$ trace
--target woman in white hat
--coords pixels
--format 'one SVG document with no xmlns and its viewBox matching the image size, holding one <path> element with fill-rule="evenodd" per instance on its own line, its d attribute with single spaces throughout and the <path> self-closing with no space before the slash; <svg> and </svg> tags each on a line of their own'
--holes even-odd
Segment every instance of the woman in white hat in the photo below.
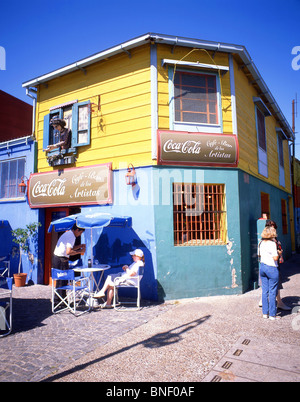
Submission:
<svg viewBox="0 0 300 402">
<path fill-rule="evenodd" d="M 144 254 L 142 250 L 138 249 L 130 253 L 134 262 L 129 266 L 125 265 L 121 268 L 126 272 L 114 274 L 108 276 L 102 288 L 99 292 L 94 295 L 94 298 L 105 298 L 105 293 L 107 290 L 107 302 L 102 305 L 102 308 L 112 308 L 112 301 L 114 293 L 114 284 L 126 283 L 134 285 L 136 284 L 138 279 L 137 277 L 140 276 L 139 269 L 140 267 L 144 267 Z"/>
</svg>

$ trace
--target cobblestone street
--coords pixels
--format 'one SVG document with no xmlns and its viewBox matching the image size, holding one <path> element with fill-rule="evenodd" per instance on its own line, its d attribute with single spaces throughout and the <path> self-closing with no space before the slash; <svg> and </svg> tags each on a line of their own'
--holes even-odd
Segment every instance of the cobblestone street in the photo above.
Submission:
<svg viewBox="0 0 300 402">
<path fill-rule="evenodd" d="M 96 309 L 77 318 L 70 313 L 64 312 L 54 315 L 51 311 L 51 287 L 38 285 L 19 288 L 13 287 L 13 332 L 8 336 L 0 339 L 1 356 L 0 365 L 0 382 L 10 381 L 39 381 L 95 349 L 111 341 L 114 337 L 118 337 L 150 320 L 157 315 L 163 313 L 172 306 L 167 304 L 146 306 L 139 312 L 106 310 Z"/>
</svg>

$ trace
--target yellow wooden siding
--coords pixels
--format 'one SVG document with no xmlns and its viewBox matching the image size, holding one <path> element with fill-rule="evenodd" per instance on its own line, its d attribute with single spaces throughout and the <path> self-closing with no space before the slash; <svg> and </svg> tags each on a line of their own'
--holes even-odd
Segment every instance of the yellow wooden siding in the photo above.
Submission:
<svg viewBox="0 0 300 402">
<path fill-rule="evenodd" d="M 227 54 L 217 53 L 212 59 L 212 51 L 208 55 L 206 51 L 198 49 L 193 51 L 191 48 L 175 47 L 172 52 L 172 46 L 162 45 L 158 45 L 157 48 L 158 72 L 158 125 L 159 129 L 170 129 L 169 118 L 169 85 L 168 68 L 161 65 L 161 60 L 163 59 L 182 60 L 188 62 L 197 62 L 209 64 L 214 64 L 228 66 L 229 64 Z M 228 72 L 221 76 L 222 113 L 223 127 L 223 133 L 232 133 L 232 116 L 231 103 L 230 80 L 229 72 Z"/>
<path fill-rule="evenodd" d="M 255 105 L 252 98 L 260 96 L 248 80 L 242 69 L 239 69 L 235 61 L 234 63 L 237 114 L 238 138 L 240 150 L 239 168 L 254 176 L 266 181 L 279 188 L 279 168 L 278 149 L 276 127 L 280 127 L 273 115 L 265 118 L 267 147 L 268 169 L 268 179 L 258 173 L 258 151 L 255 112 Z M 283 141 L 285 173 L 285 191 L 290 192 L 291 187 L 289 163 L 289 158 L 288 141 Z"/>
<path fill-rule="evenodd" d="M 151 116 L 150 44 L 131 50 L 131 58 L 126 54 L 120 54 L 87 67 L 85 75 L 82 71 L 76 71 L 48 82 L 47 86 L 39 85 L 36 121 L 36 134 L 38 142 L 38 168 L 40 172 L 53 169 L 48 165 L 43 148 L 43 129 L 44 117 L 51 107 L 75 100 L 79 102 L 90 101 L 97 105 L 100 96 L 100 111 L 94 105 L 91 117 L 91 146 L 79 147 L 76 166 L 83 166 L 88 164 L 113 162 L 113 169 L 117 169 L 120 164 L 132 163 L 136 166 L 156 164 L 152 159 Z M 240 151 L 239 168 L 248 173 L 279 187 L 278 155 L 275 117 L 271 116 L 266 118 L 266 124 L 269 178 L 265 178 L 258 173 L 258 160 L 254 97 L 257 93 L 243 72 L 234 60 L 234 69 L 237 113 L 238 136 Z M 170 129 L 169 108 L 169 85 L 168 68 L 164 68 L 160 63 L 163 58 L 229 66 L 228 54 L 217 52 L 212 60 L 212 54 L 202 50 L 191 51 L 191 48 L 173 47 L 166 45 L 157 45 L 158 115 L 158 129 Z M 230 73 L 221 74 L 222 117 L 224 133 L 232 133 L 232 116 L 230 82 Z M 286 191 L 290 191 L 290 179 L 288 142 L 283 141 Z"/>
<path fill-rule="evenodd" d="M 51 169 L 47 162 L 43 150 L 43 124 L 44 116 L 49 113 L 49 108 L 75 99 L 79 102 L 88 101 L 98 104 L 98 96 L 100 96 L 100 111 L 94 104 L 91 116 L 91 142 L 90 146 L 78 147 L 77 167 L 89 164 L 113 162 L 113 169 L 119 168 L 119 164 L 132 163 L 136 166 L 141 165 L 148 165 L 152 163 L 151 142 L 151 114 L 150 47 L 147 45 L 131 51 L 131 59 L 125 53 L 114 57 L 86 68 L 86 75 L 81 71 L 77 71 L 50 81 L 47 87 L 40 85 L 38 98 L 37 113 L 38 167 L 39 172 Z"/>
</svg>

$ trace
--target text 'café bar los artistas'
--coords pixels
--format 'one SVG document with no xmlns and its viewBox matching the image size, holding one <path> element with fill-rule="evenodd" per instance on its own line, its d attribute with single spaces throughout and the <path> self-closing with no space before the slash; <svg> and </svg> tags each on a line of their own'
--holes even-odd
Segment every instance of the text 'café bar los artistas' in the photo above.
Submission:
<svg viewBox="0 0 300 402">
<path fill-rule="evenodd" d="M 223 134 L 199 134 L 182 132 L 166 131 L 158 131 L 159 164 L 167 164 L 171 162 L 175 164 L 179 164 L 183 163 L 189 165 L 196 165 L 215 166 L 219 165 L 224 166 L 237 166 L 238 162 L 238 145 L 236 136 Z"/>
<path fill-rule="evenodd" d="M 98 204 L 106 204 L 112 202 L 112 195 L 111 191 L 112 175 L 111 164 L 103 164 L 105 165 L 89 166 L 90 167 L 63 169 L 63 171 L 57 171 L 34 174 L 30 175 L 28 197 L 31 208 L 35 208 L 44 207 L 52 205 L 67 205 Z"/>
</svg>

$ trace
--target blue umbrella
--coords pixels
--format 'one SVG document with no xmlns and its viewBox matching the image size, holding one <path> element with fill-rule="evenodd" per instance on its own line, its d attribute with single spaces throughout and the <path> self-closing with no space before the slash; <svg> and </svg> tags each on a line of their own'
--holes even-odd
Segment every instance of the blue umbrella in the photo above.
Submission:
<svg viewBox="0 0 300 402">
<path fill-rule="evenodd" d="M 114 216 L 109 213 L 93 212 L 83 212 L 76 214 L 67 216 L 51 222 L 51 223 L 48 229 L 49 234 L 54 229 L 55 232 L 59 232 L 69 230 L 71 230 L 75 223 L 80 228 L 91 229 L 91 258 L 93 257 L 92 252 L 93 245 L 92 236 L 92 228 L 98 228 L 102 229 L 107 226 L 122 227 L 131 226 L 131 217 L 122 217 Z"/>
<path fill-rule="evenodd" d="M 93 212 L 88 212 L 84 213 L 80 213 L 67 216 L 51 222 L 48 231 L 50 234 L 53 229 L 56 232 L 64 231 L 72 229 L 75 222 L 78 227 L 86 229 L 97 228 L 102 228 L 108 226 L 121 226 L 119 227 L 131 226 L 131 217 L 122 217 L 114 216 L 108 213 L 102 213 L 98 212 L 92 213 Z"/>
</svg>

